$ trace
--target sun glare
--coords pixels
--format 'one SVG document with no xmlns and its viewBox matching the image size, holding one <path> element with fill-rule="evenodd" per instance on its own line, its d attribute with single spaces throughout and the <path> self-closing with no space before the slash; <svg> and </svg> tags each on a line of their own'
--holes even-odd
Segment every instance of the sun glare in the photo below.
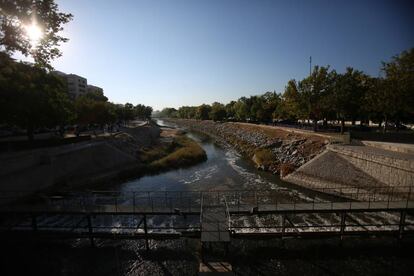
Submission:
<svg viewBox="0 0 414 276">
<path fill-rule="evenodd" d="M 40 27 L 34 22 L 32 24 L 28 25 L 25 26 L 25 30 L 28 37 L 33 48 L 37 45 L 42 37 L 43 33 Z"/>
</svg>

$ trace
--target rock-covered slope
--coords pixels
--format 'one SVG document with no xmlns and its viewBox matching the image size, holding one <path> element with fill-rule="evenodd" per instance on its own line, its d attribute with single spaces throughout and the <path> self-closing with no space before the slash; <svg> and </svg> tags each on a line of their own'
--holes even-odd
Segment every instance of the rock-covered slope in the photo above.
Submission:
<svg viewBox="0 0 414 276">
<path fill-rule="evenodd" d="M 274 174 L 285 173 L 299 167 L 323 151 L 328 142 L 325 138 L 313 135 L 308 135 L 290 132 L 268 126 L 229 122 L 223 123 L 208 121 L 186 120 L 172 120 L 176 124 L 190 129 L 202 132 L 214 137 L 220 142 L 230 145 L 242 154 L 251 157 L 258 167 L 258 168 L 270 171 Z"/>
</svg>

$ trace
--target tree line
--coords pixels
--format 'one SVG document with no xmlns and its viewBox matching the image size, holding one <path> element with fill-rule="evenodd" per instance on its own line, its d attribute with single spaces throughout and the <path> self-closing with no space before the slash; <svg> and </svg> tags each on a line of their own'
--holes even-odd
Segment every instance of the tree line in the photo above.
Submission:
<svg viewBox="0 0 414 276">
<path fill-rule="evenodd" d="M 27 130 L 27 134 L 30 140 L 33 139 L 35 130 L 41 128 L 52 128 L 58 126 L 62 129 L 67 125 L 71 125 L 75 124 L 81 127 L 93 125 L 102 126 L 106 124 L 123 124 L 136 118 L 145 119 L 150 119 L 152 112 L 152 107 L 139 104 L 134 106 L 132 103 L 120 104 L 111 103 L 105 95 L 101 92 L 90 92 L 78 97 L 73 100 L 69 98 L 66 80 L 49 72 L 45 69 L 31 64 L 21 62 L 17 62 L 5 53 L 0 52 L 0 125 L 11 127 L 17 127 Z"/>
<path fill-rule="evenodd" d="M 266 122 L 285 120 L 293 122 L 308 120 L 312 120 L 314 131 L 318 129 L 318 121 L 322 121 L 325 127 L 330 120 L 340 122 L 342 134 L 344 131 L 345 121 L 357 121 L 366 122 L 370 120 L 378 123 L 385 130 L 391 122 L 398 128 L 403 123 L 414 123 L 414 48 L 396 55 L 390 62 L 382 62 L 382 77 L 372 77 L 349 66 L 344 73 L 339 73 L 328 66 L 315 66 L 309 76 L 299 81 L 293 79 L 288 81 L 283 93 L 267 92 L 261 95 L 240 98 L 227 104 L 216 102 L 210 105 L 204 104 L 197 106 L 183 106 L 177 109 L 173 108 L 164 108 L 156 116 L 177 118 L 221 121 L 228 120 Z"/>
</svg>

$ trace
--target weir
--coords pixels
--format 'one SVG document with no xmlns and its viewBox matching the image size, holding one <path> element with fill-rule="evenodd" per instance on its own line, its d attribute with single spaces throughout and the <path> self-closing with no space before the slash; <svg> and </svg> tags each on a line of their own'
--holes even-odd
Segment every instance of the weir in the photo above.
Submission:
<svg viewBox="0 0 414 276">
<path fill-rule="evenodd" d="M 342 201 L 325 201 L 315 198 L 310 201 L 285 202 L 275 200 L 274 191 L 263 191 L 165 192 L 131 192 L 127 193 L 111 192 L 91 192 L 87 194 L 56 197 L 43 197 L 42 202 L 28 204 L 21 202 L 0 206 L 0 233 L 2 238 L 18 237 L 75 238 L 104 239 L 145 239 L 149 250 L 149 239 L 174 239 L 182 237 L 200 238 L 202 243 L 217 242 L 226 244 L 233 238 L 248 238 L 261 239 L 283 237 L 310 237 L 317 238 L 337 236 L 342 238 L 346 236 L 375 236 L 390 235 L 400 238 L 414 233 L 414 203 L 408 194 L 405 200 L 400 195 L 386 200 L 382 198 L 363 201 L 346 200 Z M 347 216 L 354 215 L 375 214 L 380 216 L 386 214 L 392 214 L 396 220 L 387 219 L 374 223 L 360 223 Z M 326 214 L 328 218 L 325 224 L 309 222 L 308 224 L 296 224 L 291 221 L 293 217 L 308 215 Z M 264 225 L 238 225 L 234 222 L 236 218 L 262 217 L 279 218 Z M 164 225 L 156 225 L 155 219 L 169 221 L 173 218 L 178 222 Z"/>
</svg>

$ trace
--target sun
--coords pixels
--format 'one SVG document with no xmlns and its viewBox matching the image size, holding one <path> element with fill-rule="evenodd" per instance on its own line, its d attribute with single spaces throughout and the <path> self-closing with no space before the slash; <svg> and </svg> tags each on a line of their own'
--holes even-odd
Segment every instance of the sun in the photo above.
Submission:
<svg viewBox="0 0 414 276">
<path fill-rule="evenodd" d="M 43 35 L 42 29 L 34 22 L 33 21 L 30 25 L 26 25 L 24 28 L 29 39 L 30 43 L 33 48 L 36 47 Z"/>
</svg>

